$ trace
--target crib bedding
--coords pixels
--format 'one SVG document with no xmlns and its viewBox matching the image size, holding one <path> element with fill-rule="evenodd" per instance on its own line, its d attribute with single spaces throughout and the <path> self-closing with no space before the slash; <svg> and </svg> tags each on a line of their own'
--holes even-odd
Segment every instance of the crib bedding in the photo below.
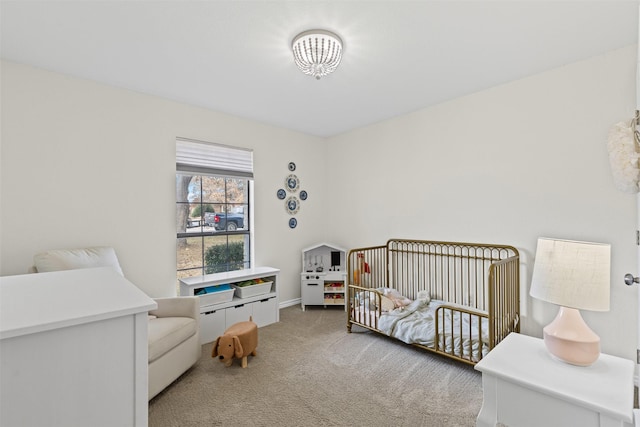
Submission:
<svg viewBox="0 0 640 427">
<path fill-rule="evenodd" d="M 386 335 L 400 340 L 408 344 L 417 344 L 435 349 L 436 331 L 436 316 L 438 316 L 438 349 L 465 359 L 476 361 L 480 360 L 479 349 L 483 357 L 489 352 L 488 318 L 444 308 L 438 311 L 438 308 L 450 305 L 446 301 L 436 300 L 415 300 L 409 305 L 379 314 L 378 310 L 372 310 L 367 318 L 377 318 L 378 330 Z M 360 310 L 366 310 L 363 306 Z"/>
</svg>

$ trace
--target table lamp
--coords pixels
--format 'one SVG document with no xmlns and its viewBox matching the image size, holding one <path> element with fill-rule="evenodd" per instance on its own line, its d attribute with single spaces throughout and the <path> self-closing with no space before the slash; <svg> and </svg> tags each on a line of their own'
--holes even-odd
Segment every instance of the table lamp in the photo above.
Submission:
<svg viewBox="0 0 640 427">
<path fill-rule="evenodd" d="M 538 239 L 530 296 L 561 306 L 555 319 L 543 329 L 544 342 L 549 352 L 556 358 L 571 364 L 581 366 L 589 366 L 598 359 L 600 352 L 600 338 L 584 322 L 579 310 L 609 311 L 610 267 L 610 245 L 606 244 L 543 238 Z"/>
</svg>

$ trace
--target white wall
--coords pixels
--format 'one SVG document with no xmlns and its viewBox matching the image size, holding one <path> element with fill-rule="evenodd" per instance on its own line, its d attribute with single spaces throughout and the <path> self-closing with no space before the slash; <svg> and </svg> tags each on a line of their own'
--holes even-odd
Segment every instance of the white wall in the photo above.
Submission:
<svg viewBox="0 0 640 427">
<path fill-rule="evenodd" d="M 626 288 L 621 279 L 626 272 L 638 273 L 635 258 L 635 196 L 621 193 L 613 187 L 606 149 L 607 130 L 617 121 L 631 119 L 635 106 L 635 45 L 338 136 L 323 140 L 202 109 L 7 62 L 2 63 L 0 255 L 0 275 L 21 274 L 29 268 L 33 254 L 45 249 L 104 244 L 117 248 L 126 276 L 153 297 L 173 294 L 175 281 L 174 176 L 174 140 L 177 135 L 255 149 L 257 264 L 282 268 L 282 301 L 299 298 L 300 250 L 318 242 L 330 242 L 346 248 L 382 243 L 393 237 L 508 243 L 520 249 L 523 262 L 523 332 L 540 336 L 542 327 L 555 315 L 555 307 L 527 297 L 537 236 L 544 236 L 610 242 L 612 247 L 611 312 L 583 314 L 587 321 L 602 338 L 603 351 L 634 359 L 637 325 L 637 288 Z M 274 194 L 283 186 L 288 161 L 296 161 L 302 186 L 311 195 L 298 215 L 299 227 L 290 231 L 283 203 Z"/>
<path fill-rule="evenodd" d="M 49 249 L 102 245 L 115 246 L 126 276 L 151 296 L 175 295 L 175 137 L 179 136 L 251 148 L 254 152 L 256 223 L 256 265 L 270 265 L 281 269 L 281 302 L 299 297 L 300 250 L 322 239 L 323 214 L 319 212 L 324 203 L 324 167 L 325 145 L 321 139 L 162 99 L 8 62 L 2 62 L 1 198 L 0 225 L 0 275 L 26 274 L 35 253 Z M 276 195 L 277 188 L 283 188 L 289 161 L 297 162 L 297 174 L 310 196 L 297 215 L 299 226 L 292 231 L 288 226 L 289 215 Z"/>
<path fill-rule="evenodd" d="M 512 244 L 520 250 L 522 259 L 523 332 L 541 336 L 541 328 L 550 321 L 557 311 L 552 305 L 531 299 L 528 294 L 537 238 L 543 236 L 612 243 L 611 311 L 604 313 L 584 313 L 585 319 L 601 337 L 603 351 L 635 359 L 637 320 L 636 288 L 628 288 L 622 283 L 625 272 L 637 273 L 635 239 L 636 217 L 635 196 L 621 193 L 613 186 L 606 147 L 608 131 L 614 123 L 632 118 L 635 107 L 635 80 L 636 46 L 631 46 L 607 54 L 497 87 L 335 137 L 329 141 L 328 154 L 337 160 L 327 178 L 329 204 L 342 209 L 327 211 L 332 226 L 328 239 L 347 248 L 380 244 L 393 237 Z M 358 221 L 344 221 L 347 216 Z"/>
</svg>

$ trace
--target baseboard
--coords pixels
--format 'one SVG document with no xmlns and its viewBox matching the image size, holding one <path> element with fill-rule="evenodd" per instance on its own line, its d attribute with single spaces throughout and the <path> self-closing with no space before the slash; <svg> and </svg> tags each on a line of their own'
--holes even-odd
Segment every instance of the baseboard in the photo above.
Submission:
<svg viewBox="0 0 640 427">
<path fill-rule="evenodd" d="M 293 300 L 284 301 L 279 303 L 279 307 L 280 309 L 288 307 L 295 305 L 299 305 L 301 302 L 301 298 L 291 299 Z"/>
</svg>

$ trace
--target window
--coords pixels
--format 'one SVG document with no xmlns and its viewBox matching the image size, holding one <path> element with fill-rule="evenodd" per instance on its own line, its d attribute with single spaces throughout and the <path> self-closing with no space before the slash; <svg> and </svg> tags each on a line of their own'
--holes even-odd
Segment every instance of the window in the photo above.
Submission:
<svg viewBox="0 0 640 427">
<path fill-rule="evenodd" d="M 176 142 L 176 216 L 177 238 L 177 275 L 179 279 L 187 277 L 246 268 L 251 267 L 251 228 L 252 152 L 243 149 L 179 138 Z"/>
</svg>

